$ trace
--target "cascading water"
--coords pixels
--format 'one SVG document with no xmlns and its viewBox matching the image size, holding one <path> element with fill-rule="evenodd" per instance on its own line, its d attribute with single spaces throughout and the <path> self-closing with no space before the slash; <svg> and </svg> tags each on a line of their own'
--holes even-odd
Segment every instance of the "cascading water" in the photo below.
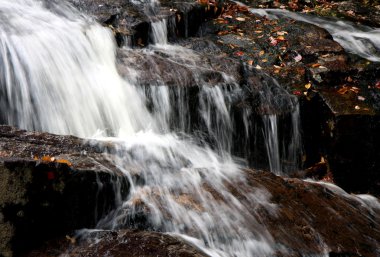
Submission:
<svg viewBox="0 0 380 257">
<path fill-rule="evenodd" d="M 109 31 L 77 13 L 67 5 L 51 2 L 45 5 L 43 1 L 27 0 L 5 0 L 0 3 L 0 43 L 1 47 L 0 60 L 1 108 L 6 111 L 3 117 L 6 123 L 32 130 L 40 130 L 63 134 L 72 134 L 84 137 L 92 137 L 96 135 L 101 139 L 114 142 L 118 149 L 117 154 L 113 154 L 110 160 L 130 180 L 130 194 L 123 204 L 99 223 L 99 228 L 119 228 L 127 226 L 129 219 L 134 219 L 142 207 L 145 211 L 147 222 L 152 228 L 176 234 L 192 242 L 212 256 L 269 256 L 274 252 L 271 236 L 257 221 L 256 206 L 265 208 L 271 213 L 275 212 L 275 207 L 268 203 L 268 194 L 265 189 L 256 189 L 245 186 L 244 173 L 228 154 L 222 158 L 207 146 L 200 147 L 192 138 L 180 138 L 172 133 L 158 134 L 169 131 L 167 122 L 169 113 L 166 88 L 156 88 L 160 96 L 153 105 L 166 107 L 155 120 L 145 106 L 144 100 L 134 86 L 119 77 L 115 64 L 115 44 Z M 231 187 L 238 183 L 242 187 L 235 191 L 251 204 L 249 208 L 231 192 Z M 212 90 L 206 96 L 217 96 L 222 102 L 220 92 Z M 160 38 L 156 43 L 165 43 L 161 33 L 157 33 Z M 223 119 L 228 114 L 222 109 Z"/>
<path fill-rule="evenodd" d="M 111 151 L 103 153 L 118 171 L 124 174 L 130 185 L 129 195 L 123 200 L 121 194 L 117 194 L 120 205 L 98 223 L 98 229 L 115 229 L 141 226 L 179 236 L 197 246 L 210 256 L 272 256 L 279 253 L 286 255 L 286 249 L 274 241 L 264 225 L 259 222 L 262 212 L 275 218 L 278 207 L 269 202 L 270 196 L 265 188 L 256 188 L 247 184 L 243 170 L 229 155 L 234 122 L 231 116 L 231 104 L 242 89 L 225 74 L 219 74 L 220 81 L 214 84 L 199 74 L 199 68 L 216 75 L 209 65 L 198 67 L 197 56 L 191 50 L 166 44 L 167 38 L 164 21 L 153 24 L 153 41 L 158 45 L 145 49 L 121 49 L 131 58 L 126 77 L 122 79 L 116 67 L 115 46 L 111 33 L 66 5 L 57 1 L 17 0 L 2 0 L 0 4 L 0 90 L 1 110 L 0 119 L 7 123 L 31 130 L 41 130 L 63 134 L 72 134 L 88 138 L 97 137 L 96 144 L 102 145 L 102 140 L 114 146 Z M 290 133 L 292 143 L 284 146 L 275 141 L 268 143 L 267 152 L 279 154 L 284 151 L 287 159 L 294 160 L 299 146 L 298 106 L 287 98 L 273 80 L 270 85 L 263 85 L 271 91 L 259 91 L 260 104 L 258 108 L 263 111 L 264 133 L 274 140 L 279 140 L 277 120 L 279 116 L 265 111 L 272 102 L 284 106 L 290 104 L 293 109 Z M 142 56 L 154 59 L 164 56 L 173 63 L 175 91 L 168 87 L 167 82 L 158 76 L 145 86 L 140 84 L 143 73 L 138 71 L 133 56 Z M 218 151 L 213 150 L 209 144 L 187 134 L 191 121 L 188 117 L 190 107 L 184 100 L 189 92 L 180 87 L 189 83 L 199 86 L 197 94 L 200 103 L 197 107 L 201 121 Z M 252 110 L 244 109 L 243 121 L 245 138 L 250 138 Z M 181 65 L 191 69 L 192 81 L 184 81 L 180 69 Z M 274 157 L 272 170 L 279 171 L 283 165 Z M 322 239 L 318 238 L 321 253 L 326 250 Z M 143 71 L 156 74 L 158 65 L 151 69 Z M 363 203 L 372 204 L 373 200 L 363 198 Z"/>
<path fill-rule="evenodd" d="M 1 108 L 7 111 L 2 113 L 5 123 L 31 130 L 40 130 L 62 134 L 72 134 L 83 137 L 93 136 L 98 130 L 111 131 L 113 135 L 122 134 L 131 134 L 144 128 L 155 126 L 154 121 L 148 113 L 134 88 L 125 81 L 118 75 L 115 64 L 115 48 L 112 35 L 110 31 L 76 13 L 67 5 L 49 3 L 51 10 L 47 10 L 41 1 L 23 0 L 11 1 L 5 0 L 0 3 L 0 64 Z M 57 15 L 54 11 L 61 12 Z"/>
</svg>

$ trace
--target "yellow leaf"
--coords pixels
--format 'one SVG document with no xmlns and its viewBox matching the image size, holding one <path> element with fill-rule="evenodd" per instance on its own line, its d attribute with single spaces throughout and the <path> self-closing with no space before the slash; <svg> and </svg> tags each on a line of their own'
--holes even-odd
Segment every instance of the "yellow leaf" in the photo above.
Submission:
<svg viewBox="0 0 380 257">
<path fill-rule="evenodd" d="M 310 84 L 312 83 L 309 83 L 305 85 L 306 90 L 307 89 L 310 89 L 312 85 Z"/>
</svg>

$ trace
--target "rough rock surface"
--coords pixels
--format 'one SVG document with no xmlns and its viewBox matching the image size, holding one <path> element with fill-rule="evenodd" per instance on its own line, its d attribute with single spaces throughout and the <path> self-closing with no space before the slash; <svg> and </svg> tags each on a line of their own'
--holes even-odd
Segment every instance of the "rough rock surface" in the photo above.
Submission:
<svg viewBox="0 0 380 257">
<path fill-rule="evenodd" d="M 86 236 L 78 239 L 70 238 L 47 242 L 41 249 L 32 251 L 22 257 L 57 257 L 63 255 L 73 257 L 93 257 L 102 256 L 125 257 L 205 257 L 208 256 L 198 250 L 194 247 L 180 239 L 166 234 L 155 232 L 131 230 L 123 230 L 119 231 L 89 231 L 84 233 Z"/>
<path fill-rule="evenodd" d="M 25 253 L 33 247 L 40 250 L 31 251 L 29 256 L 56 256 L 60 253 L 67 252 L 71 255 L 90 256 L 109 249 L 114 256 L 152 256 L 151 253 L 156 253 L 160 256 L 203 256 L 198 250 L 172 237 L 158 233 L 139 231 L 99 232 L 89 233 L 90 237 L 84 236 L 75 241 L 70 237 L 56 243 L 52 241 L 44 246 L 37 247 L 50 238 L 63 237 L 76 229 L 95 227 L 95 221 L 115 206 L 115 190 L 112 186 L 123 180 L 116 168 L 111 166 L 105 157 L 99 156 L 97 149 L 77 138 L 65 136 L 57 136 L 45 133 L 34 133 L 22 131 L 6 126 L 0 126 L 2 156 L 0 164 L 0 186 L 1 240 L 0 251 L 3 256 L 18 256 Z M 294 179 L 285 179 L 266 172 L 247 170 L 246 175 L 247 184 L 229 185 L 229 189 L 242 203 L 251 208 L 258 221 L 267 229 L 275 242 L 276 256 L 298 256 L 303 253 L 316 254 L 326 251 L 332 254 L 345 254 L 349 256 L 377 256 L 380 242 L 380 204 L 376 198 L 368 196 L 357 197 L 346 193 L 337 187 Z M 269 195 L 269 203 L 264 204 L 241 193 L 244 186 L 248 191 L 259 190 Z M 37 152 L 56 157 L 54 161 L 45 159 L 33 160 Z M 128 186 L 125 181 L 123 196 L 128 194 Z M 147 224 L 141 224 L 141 228 L 153 228 Z M 98 236 L 103 240 L 98 244 L 94 244 Z M 146 218 L 134 222 L 147 222 Z M 257 229 L 257 225 L 252 224 L 252 229 Z M 112 145 L 108 144 L 107 148 L 112 149 Z M 223 199 L 216 195 L 215 199 Z M 84 149 L 87 153 L 80 154 Z"/>
<path fill-rule="evenodd" d="M 250 87 L 258 83 L 252 83 L 256 79 L 250 79 L 253 70 L 260 70 L 277 79 L 280 85 L 288 92 L 299 97 L 303 136 L 304 152 L 304 168 L 319 162 L 322 156 L 328 161 L 332 173 L 338 184 L 349 191 L 379 194 L 380 186 L 379 164 L 378 133 L 380 120 L 378 102 L 380 74 L 377 64 L 348 54 L 344 50 L 331 36 L 326 30 L 313 25 L 284 18 L 272 20 L 251 14 L 247 7 L 232 4 L 228 4 L 223 14 L 216 19 L 209 21 L 203 30 L 202 36 L 213 42 L 231 58 L 239 59 L 246 67 L 244 84 Z M 256 86 L 257 92 L 263 92 L 262 88 Z M 247 101 L 248 105 L 254 106 L 254 102 Z M 278 101 L 268 101 L 273 104 Z M 259 111 L 264 107 L 260 105 Z"/>
<path fill-rule="evenodd" d="M 380 2 L 376 0 L 351 0 L 347 1 L 341 0 L 337 0 L 333 1 L 329 0 L 315 0 L 311 1 L 299 0 L 253 0 L 244 0 L 242 2 L 247 4 L 256 8 L 276 8 L 287 9 L 293 11 L 309 13 L 329 17 L 337 17 L 352 21 L 357 23 L 371 26 L 380 27 Z"/>
<path fill-rule="evenodd" d="M 118 204 L 115 186 L 121 185 L 121 192 L 127 192 L 128 186 L 126 179 L 116 172 L 109 172 L 115 169 L 109 165 L 104 156 L 96 149 L 83 140 L 69 136 L 59 136 L 43 133 L 21 131 L 7 126 L 0 126 L 0 253 L 5 257 L 19 254 L 34 245 L 44 240 L 84 227 L 93 227 L 100 218 L 106 214 Z"/>
</svg>

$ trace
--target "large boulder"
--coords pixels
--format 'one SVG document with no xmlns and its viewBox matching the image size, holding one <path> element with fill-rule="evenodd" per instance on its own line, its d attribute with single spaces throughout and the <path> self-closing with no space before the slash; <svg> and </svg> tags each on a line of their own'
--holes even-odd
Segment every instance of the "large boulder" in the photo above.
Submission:
<svg viewBox="0 0 380 257">
<path fill-rule="evenodd" d="M 58 136 L 45 133 L 32 133 L 5 126 L 0 126 L 0 256 L 9 256 L 18 255 L 31 247 L 49 238 L 53 238 L 77 229 L 87 227 L 94 227 L 99 219 L 115 207 L 123 196 L 116 194 L 126 194 L 128 190 L 128 183 L 125 177 L 113 171 L 113 167 L 109 167 L 101 151 L 82 139 L 69 136 Z M 118 185 L 121 190 L 114 190 Z"/>
</svg>

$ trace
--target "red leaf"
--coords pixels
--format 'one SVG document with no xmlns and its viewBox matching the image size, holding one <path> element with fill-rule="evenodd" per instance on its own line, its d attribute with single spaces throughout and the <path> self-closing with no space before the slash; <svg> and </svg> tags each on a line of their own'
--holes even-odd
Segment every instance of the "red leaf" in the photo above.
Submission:
<svg viewBox="0 0 380 257">
<path fill-rule="evenodd" d="M 55 179 L 55 175 L 54 172 L 49 171 L 48 173 L 47 171 L 47 176 L 48 180 L 52 180 Z"/>
<path fill-rule="evenodd" d="M 302 92 L 298 90 L 294 91 L 293 90 L 293 94 L 298 96 L 302 95 Z"/>
<path fill-rule="evenodd" d="M 235 52 L 235 55 L 238 56 L 243 56 L 244 54 L 244 52 L 240 51 Z"/>
</svg>

